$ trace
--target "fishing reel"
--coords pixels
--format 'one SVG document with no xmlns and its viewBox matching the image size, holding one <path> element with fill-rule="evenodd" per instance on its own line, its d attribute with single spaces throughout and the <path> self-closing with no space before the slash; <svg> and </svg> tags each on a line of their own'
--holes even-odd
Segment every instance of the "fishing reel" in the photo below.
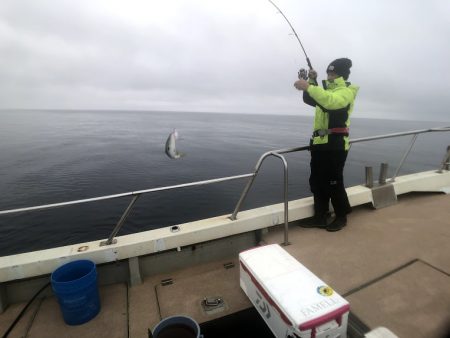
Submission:
<svg viewBox="0 0 450 338">
<path fill-rule="evenodd" d="M 306 69 L 302 68 L 298 71 L 298 78 L 301 79 L 306 80 L 304 81 L 308 80 L 308 74 Z"/>
</svg>

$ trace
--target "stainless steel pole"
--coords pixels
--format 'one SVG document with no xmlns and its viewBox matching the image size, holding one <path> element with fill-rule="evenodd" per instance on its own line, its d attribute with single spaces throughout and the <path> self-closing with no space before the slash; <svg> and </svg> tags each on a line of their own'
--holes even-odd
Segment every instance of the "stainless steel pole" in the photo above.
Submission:
<svg viewBox="0 0 450 338">
<path fill-rule="evenodd" d="M 281 155 L 273 151 L 272 155 L 281 159 L 283 163 L 284 169 L 284 241 L 283 245 L 285 246 L 290 245 L 290 243 L 288 237 L 289 228 L 288 221 L 289 223 L 288 210 L 288 165 L 286 159 Z"/>
<path fill-rule="evenodd" d="M 135 195 L 125 211 L 122 215 L 119 221 L 115 227 L 107 240 L 100 243 L 101 246 L 108 245 L 116 243 L 115 242 L 114 238 L 123 225 L 125 221 L 132 209 L 137 200 L 140 196 L 140 194 L 136 194 L 138 195 Z"/>
</svg>

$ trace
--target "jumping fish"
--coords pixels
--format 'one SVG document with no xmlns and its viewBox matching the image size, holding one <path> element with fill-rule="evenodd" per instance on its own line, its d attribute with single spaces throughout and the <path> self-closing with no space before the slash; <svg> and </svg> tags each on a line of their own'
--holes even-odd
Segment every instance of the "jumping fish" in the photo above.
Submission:
<svg viewBox="0 0 450 338">
<path fill-rule="evenodd" d="M 169 158 L 174 159 L 178 159 L 185 155 L 183 154 L 178 152 L 176 148 L 176 141 L 178 138 L 178 133 L 176 129 L 175 128 L 173 132 L 169 134 L 167 141 L 166 140 L 165 152 Z"/>
</svg>

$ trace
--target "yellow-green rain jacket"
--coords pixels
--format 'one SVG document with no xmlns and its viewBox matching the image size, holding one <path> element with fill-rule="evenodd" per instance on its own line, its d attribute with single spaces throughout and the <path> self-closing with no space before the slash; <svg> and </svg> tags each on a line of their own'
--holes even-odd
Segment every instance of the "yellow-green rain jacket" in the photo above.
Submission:
<svg viewBox="0 0 450 338">
<path fill-rule="evenodd" d="M 314 150 L 324 150 L 349 149 L 349 138 L 348 134 L 337 134 L 331 133 L 319 136 L 317 131 L 328 131 L 333 128 L 348 128 L 350 125 L 350 116 L 353 110 L 355 97 L 360 87 L 347 83 L 341 76 L 332 81 L 326 81 L 326 89 L 321 88 L 310 81 L 310 85 L 306 91 L 304 91 L 303 99 L 305 103 L 316 107 L 314 122 L 314 132 L 311 143 Z"/>
</svg>

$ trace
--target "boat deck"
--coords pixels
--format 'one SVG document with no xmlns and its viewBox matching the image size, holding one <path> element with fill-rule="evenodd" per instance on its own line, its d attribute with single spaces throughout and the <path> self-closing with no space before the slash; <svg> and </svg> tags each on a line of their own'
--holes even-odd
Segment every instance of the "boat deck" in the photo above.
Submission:
<svg viewBox="0 0 450 338">
<path fill-rule="evenodd" d="M 341 231 L 332 233 L 319 229 L 306 229 L 296 226 L 295 222 L 290 224 L 289 240 L 291 245 L 284 247 L 287 251 L 349 301 L 351 306 L 351 312 L 370 328 L 381 326 L 387 327 L 399 337 L 445 337 L 450 324 L 450 195 L 438 194 L 409 194 L 400 198 L 396 205 L 376 210 L 368 206 L 357 207 L 349 217 L 348 225 Z M 124 283 L 101 286 L 100 291 L 102 309 L 99 315 L 88 323 L 78 326 L 69 326 L 64 323 L 54 296 L 35 301 L 8 337 L 121 337 L 148 337 L 147 330 L 154 327 L 162 318 L 177 314 L 189 315 L 200 323 L 252 307 L 239 285 L 239 268 L 237 255 L 223 260 L 198 265 L 168 274 L 146 277 L 141 285 L 130 287 Z M 23 307 L 22 303 L 10 305 L 0 317 L 0 333 L 4 333 Z M 207 314 L 200 305 L 202 298 L 221 295 L 225 302 L 224 309 Z M 279 226 L 270 229 L 262 238 L 264 243 L 283 243 L 283 227 Z M 161 281 L 170 278 L 174 281 L 171 285 L 162 286 Z M 227 264 L 234 263 L 234 267 Z"/>
</svg>

